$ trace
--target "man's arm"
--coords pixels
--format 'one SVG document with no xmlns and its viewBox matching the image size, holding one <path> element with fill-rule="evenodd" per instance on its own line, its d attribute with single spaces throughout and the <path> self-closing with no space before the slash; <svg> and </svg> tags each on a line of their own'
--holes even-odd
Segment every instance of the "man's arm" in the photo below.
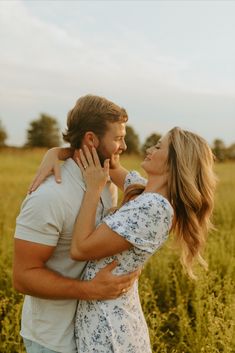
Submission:
<svg viewBox="0 0 235 353">
<path fill-rule="evenodd" d="M 129 289 L 140 273 L 137 271 L 127 275 L 117 276 L 113 275 L 111 271 L 118 265 L 114 263 L 108 265 L 97 274 L 95 278 L 90 281 L 83 281 L 62 276 L 58 273 L 51 270 L 46 267 L 46 263 L 51 256 L 55 248 L 51 246 L 48 246 L 19 239 L 15 239 L 14 250 L 13 275 L 13 282 L 15 289 L 24 294 L 47 299 L 81 299 L 85 300 L 102 299 L 112 299 L 118 297 L 121 293 L 123 289 Z"/>
</svg>

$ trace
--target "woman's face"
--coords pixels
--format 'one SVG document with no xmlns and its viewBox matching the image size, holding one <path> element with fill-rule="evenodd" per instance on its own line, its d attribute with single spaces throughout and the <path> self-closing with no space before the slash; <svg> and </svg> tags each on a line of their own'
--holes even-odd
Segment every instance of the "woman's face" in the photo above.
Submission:
<svg viewBox="0 0 235 353">
<path fill-rule="evenodd" d="M 167 164 L 169 145 L 169 136 L 170 135 L 166 134 L 159 140 L 157 144 L 151 147 L 146 150 L 146 156 L 144 160 L 141 164 L 142 168 L 146 171 L 147 174 L 156 175 L 162 175 L 166 173 L 167 171 Z"/>
</svg>

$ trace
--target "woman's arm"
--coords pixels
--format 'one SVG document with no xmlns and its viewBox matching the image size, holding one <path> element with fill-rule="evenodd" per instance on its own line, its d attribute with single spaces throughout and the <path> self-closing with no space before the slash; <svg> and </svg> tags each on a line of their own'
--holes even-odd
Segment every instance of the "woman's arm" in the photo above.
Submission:
<svg viewBox="0 0 235 353">
<path fill-rule="evenodd" d="M 53 148 L 48 150 L 44 156 L 35 177 L 29 187 L 28 192 L 30 193 L 36 190 L 38 187 L 49 175 L 54 174 L 56 182 L 59 183 L 61 182 L 60 165 L 59 161 L 63 161 L 73 156 L 74 152 L 74 149 L 70 148 L 65 148 L 55 147 Z"/>
<path fill-rule="evenodd" d="M 49 175 L 54 174 L 56 182 L 59 183 L 61 182 L 60 161 L 64 161 L 69 158 L 74 156 L 74 152 L 76 153 L 74 149 L 70 148 L 55 147 L 48 150 L 44 156 L 42 161 L 36 174 L 33 180 L 28 189 L 28 193 L 35 191 L 38 187 Z M 110 162 L 111 167 L 110 172 L 110 176 L 114 184 L 116 184 L 123 192 L 124 188 L 124 183 L 126 176 L 128 172 L 120 163 L 119 159 L 119 155 L 112 155 Z"/>
<path fill-rule="evenodd" d="M 80 150 L 80 157 L 77 161 L 82 172 L 86 183 L 87 189 L 83 199 L 73 232 L 71 248 L 71 258 L 78 260 L 98 259 L 124 251 L 132 247 L 131 244 L 119 235 L 111 230 L 107 225 L 103 224 L 96 229 L 95 226 L 96 212 L 102 191 L 109 177 L 109 162 L 107 159 L 104 164 L 104 168 L 101 167 L 99 159 L 95 149 L 92 149 L 92 156 L 91 154 L 85 145 L 84 150 L 85 154 Z"/>
<path fill-rule="evenodd" d="M 110 175 L 111 179 L 114 183 L 114 184 L 118 186 L 118 188 L 124 191 L 124 184 L 127 173 L 128 175 L 128 170 L 123 167 L 120 163 L 120 159 L 119 155 L 112 155 L 110 162 Z"/>
</svg>

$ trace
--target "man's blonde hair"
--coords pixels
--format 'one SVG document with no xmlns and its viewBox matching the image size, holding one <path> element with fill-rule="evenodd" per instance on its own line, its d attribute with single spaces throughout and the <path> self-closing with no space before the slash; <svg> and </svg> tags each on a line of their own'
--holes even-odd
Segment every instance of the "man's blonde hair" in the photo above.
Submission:
<svg viewBox="0 0 235 353">
<path fill-rule="evenodd" d="M 91 95 L 87 95 L 78 99 L 75 105 L 71 111 L 69 111 L 67 118 L 67 130 L 63 135 L 64 141 L 69 142 L 72 148 L 80 148 L 82 140 L 86 132 L 91 131 L 96 134 L 98 138 L 102 138 L 106 132 L 108 128 L 108 123 L 121 122 L 127 122 L 128 116 L 124 108 L 120 107 L 114 103 L 102 97 Z"/>
</svg>

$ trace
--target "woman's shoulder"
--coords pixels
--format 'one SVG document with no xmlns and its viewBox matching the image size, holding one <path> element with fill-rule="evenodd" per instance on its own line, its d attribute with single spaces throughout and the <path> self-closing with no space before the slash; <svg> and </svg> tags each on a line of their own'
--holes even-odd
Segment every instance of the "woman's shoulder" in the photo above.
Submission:
<svg viewBox="0 0 235 353">
<path fill-rule="evenodd" d="M 142 194 L 138 196 L 135 200 L 136 203 L 136 207 L 139 207 L 145 209 L 151 209 L 153 213 L 165 212 L 170 216 L 172 216 L 174 212 L 172 207 L 170 203 L 165 197 L 160 194 L 153 192 L 143 192 Z"/>
<path fill-rule="evenodd" d="M 140 173 L 134 170 L 131 170 L 126 176 L 124 184 L 124 190 L 126 190 L 130 185 L 137 184 L 144 185 L 144 187 L 147 183 L 147 179 L 141 176 Z"/>
</svg>

